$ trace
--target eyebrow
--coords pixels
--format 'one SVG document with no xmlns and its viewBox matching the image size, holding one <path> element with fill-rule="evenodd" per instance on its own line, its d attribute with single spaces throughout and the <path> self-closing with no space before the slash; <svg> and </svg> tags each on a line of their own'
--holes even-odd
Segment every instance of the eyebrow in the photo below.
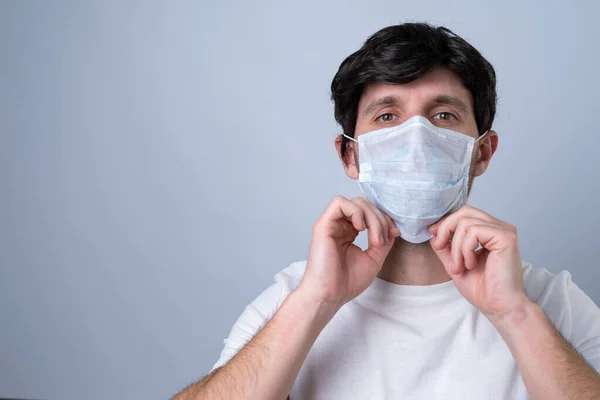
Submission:
<svg viewBox="0 0 600 400">
<path fill-rule="evenodd" d="M 469 114 L 470 113 L 469 108 L 463 100 L 458 97 L 453 96 L 449 95 L 437 95 L 432 101 L 433 104 L 440 105 L 448 105 L 456 107 L 460 111 L 464 113 Z"/>
<path fill-rule="evenodd" d="M 470 113 L 469 108 L 465 102 L 458 97 L 450 95 L 443 94 L 439 94 L 432 99 L 430 103 L 437 105 L 448 105 L 456 107 L 460 111 L 464 113 L 469 114 Z M 366 107 L 363 113 L 366 116 L 371 114 L 374 110 L 383 106 L 385 107 L 395 105 L 399 103 L 398 97 L 393 95 L 389 95 L 374 100 L 370 103 Z"/>
<path fill-rule="evenodd" d="M 365 109 L 363 113 L 365 115 L 369 115 L 376 109 L 382 106 L 389 106 L 398 104 L 398 98 L 393 95 L 389 95 L 375 100 L 370 103 L 369 104 Z"/>
</svg>

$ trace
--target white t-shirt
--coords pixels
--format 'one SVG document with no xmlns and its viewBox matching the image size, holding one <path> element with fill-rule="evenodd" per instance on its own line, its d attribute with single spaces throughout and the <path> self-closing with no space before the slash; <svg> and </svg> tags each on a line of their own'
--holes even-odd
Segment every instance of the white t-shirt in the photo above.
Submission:
<svg viewBox="0 0 600 400">
<path fill-rule="evenodd" d="M 377 278 L 365 292 L 342 307 L 321 333 L 307 356 L 290 394 L 291 400 L 326 399 L 529 399 L 516 362 L 493 324 L 460 294 L 452 281 L 428 286 L 396 285 Z M 600 311 L 594 302 L 572 281 L 567 270 L 556 275 L 523 262 L 524 286 L 528 297 L 542 307 L 551 322 L 596 370 L 600 370 Z M 275 275 L 275 282 L 248 305 L 233 327 L 214 369 L 225 364 L 247 343 L 274 314 L 288 294 L 296 288 L 302 279 L 306 264 L 299 261 Z"/>
</svg>

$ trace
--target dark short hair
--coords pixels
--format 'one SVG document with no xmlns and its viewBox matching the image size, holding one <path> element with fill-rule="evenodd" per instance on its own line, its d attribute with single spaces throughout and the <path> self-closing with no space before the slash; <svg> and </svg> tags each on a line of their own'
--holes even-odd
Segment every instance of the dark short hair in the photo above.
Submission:
<svg viewBox="0 0 600 400">
<path fill-rule="evenodd" d="M 444 67 L 452 71 L 462 80 L 462 84 L 470 91 L 473 99 L 475 121 L 480 134 L 490 129 L 495 115 L 497 98 L 496 89 L 496 76 L 492 65 L 469 43 L 445 27 L 436 27 L 426 23 L 404 23 L 383 28 L 368 38 L 362 47 L 343 61 L 331 84 L 331 98 L 334 103 L 334 116 L 346 135 L 354 137 L 359 102 L 367 83 L 384 82 L 396 84 L 404 84 L 418 79 L 436 67 Z M 341 157 L 345 155 L 348 139 L 342 137 Z"/>
</svg>

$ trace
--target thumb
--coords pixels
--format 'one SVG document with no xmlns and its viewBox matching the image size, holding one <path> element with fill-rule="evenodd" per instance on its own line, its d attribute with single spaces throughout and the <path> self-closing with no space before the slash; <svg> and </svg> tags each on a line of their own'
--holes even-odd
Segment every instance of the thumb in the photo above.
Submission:
<svg viewBox="0 0 600 400">
<path fill-rule="evenodd" d="M 445 244 L 440 244 L 436 243 L 437 236 L 434 236 L 430 241 L 430 245 L 442 263 L 445 269 L 449 275 L 455 275 L 452 270 L 451 243 L 449 242 Z"/>
<path fill-rule="evenodd" d="M 381 268 L 386 258 L 394 244 L 395 238 L 392 237 L 387 243 L 380 247 L 375 246 L 369 241 L 369 247 L 365 250 L 365 254 L 369 256 L 374 262 L 378 268 Z"/>
</svg>

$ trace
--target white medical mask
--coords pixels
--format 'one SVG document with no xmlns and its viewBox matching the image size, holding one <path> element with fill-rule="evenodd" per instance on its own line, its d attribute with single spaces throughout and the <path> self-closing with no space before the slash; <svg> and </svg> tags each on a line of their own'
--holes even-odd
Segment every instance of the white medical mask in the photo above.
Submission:
<svg viewBox="0 0 600 400">
<path fill-rule="evenodd" d="M 358 143 L 360 160 L 358 183 L 367 199 L 394 221 L 403 239 L 413 243 L 422 243 L 434 236 L 427 231 L 429 227 L 446 215 L 457 210 L 466 203 L 468 192 L 469 172 L 474 144 L 485 136 L 487 132 L 476 139 L 468 135 L 435 126 L 426 117 L 415 116 L 400 125 L 365 133 L 356 140 L 344 134 L 349 139 Z"/>
</svg>

